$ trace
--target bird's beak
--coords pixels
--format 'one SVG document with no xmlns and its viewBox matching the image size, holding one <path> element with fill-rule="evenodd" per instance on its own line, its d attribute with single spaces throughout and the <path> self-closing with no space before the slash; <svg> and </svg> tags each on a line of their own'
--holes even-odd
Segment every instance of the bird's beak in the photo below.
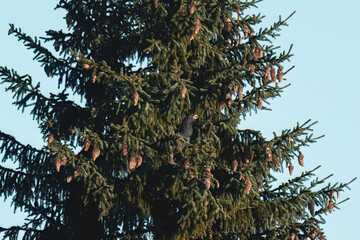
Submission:
<svg viewBox="0 0 360 240">
<path fill-rule="evenodd" d="M 198 115 L 194 115 L 193 118 L 194 119 L 198 119 Z"/>
</svg>

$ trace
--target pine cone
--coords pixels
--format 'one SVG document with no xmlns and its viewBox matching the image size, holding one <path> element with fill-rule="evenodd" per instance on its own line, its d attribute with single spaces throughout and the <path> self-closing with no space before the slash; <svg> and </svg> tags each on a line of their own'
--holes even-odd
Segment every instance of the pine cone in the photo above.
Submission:
<svg viewBox="0 0 360 240">
<path fill-rule="evenodd" d="M 249 64 L 248 69 L 251 73 L 254 73 L 255 69 L 255 65 L 253 64 Z"/>
<path fill-rule="evenodd" d="M 180 94 L 181 98 L 184 99 L 186 98 L 186 95 L 187 89 L 184 85 L 181 89 Z"/>
<path fill-rule="evenodd" d="M 243 98 L 242 94 L 243 92 L 243 87 L 244 86 L 240 85 L 238 91 L 238 97 L 240 102 Z"/>
<path fill-rule="evenodd" d="M 188 159 L 186 159 L 184 163 L 184 168 L 187 169 L 189 168 L 190 163 Z"/>
<path fill-rule="evenodd" d="M 194 13 L 195 9 L 195 5 L 193 4 L 192 3 L 189 10 L 189 14 L 192 15 Z"/>
<path fill-rule="evenodd" d="M 128 144 L 126 142 L 122 142 L 122 152 L 123 156 L 126 156 L 128 152 Z"/>
<path fill-rule="evenodd" d="M 275 68 L 272 67 L 270 71 L 271 78 L 274 83 L 276 83 L 277 77 L 276 78 Z"/>
<path fill-rule="evenodd" d="M 289 171 L 290 175 L 292 175 L 294 168 L 295 167 L 291 164 L 289 167 Z"/>
<path fill-rule="evenodd" d="M 168 163 L 172 165 L 174 165 L 175 164 L 174 159 L 174 155 L 173 154 L 169 154 L 168 159 Z"/>
<path fill-rule="evenodd" d="M 84 151 L 88 151 L 90 147 L 90 145 L 91 145 L 89 140 L 87 139 L 86 138 L 84 145 L 82 146 L 84 149 Z"/>
<path fill-rule="evenodd" d="M 139 98 L 139 95 L 136 91 L 133 96 L 134 100 L 134 106 L 137 106 Z"/>
<path fill-rule="evenodd" d="M 231 97 L 230 99 L 227 100 L 227 106 L 230 107 L 231 107 L 232 101 Z"/>
<path fill-rule="evenodd" d="M 195 23 L 195 25 L 192 31 L 190 40 L 193 40 L 196 36 L 198 33 L 201 27 L 201 23 L 199 19 L 197 19 Z"/>
<path fill-rule="evenodd" d="M 341 197 L 340 196 L 340 194 L 338 190 L 337 192 L 337 198 Z"/>
<path fill-rule="evenodd" d="M 209 189 L 211 185 L 211 178 L 209 177 L 208 176 L 205 180 L 205 185 L 206 189 Z"/>
<path fill-rule="evenodd" d="M 71 182 L 73 177 L 70 175 L 69 175 L 66 180 L 68 184 L 69 183 Z"/>
<path fill-rule="evenodd" d="M 76 166 L 75 168 L 74 175 L 75 179 L 77 177 L 81 174 L 81 170 L 80 166 Z"/>
<path fill-rule="evenodd" d="M 82 67 L 85 69 L 88 69 L 89 68 L 89 64 L 85 63 L 82 63 Z"/>
<path fill-rule="evenodd" d="M 245 181 L 245 193 L 248 194 L 250 193 L 251 188 L 252 184 L 249 178 L 248 177 Z"/>
<path fill-rule="evenodd" d="M 263 105 L 263 102 L 261 97 L 259 97 L 258 104 L 258 109 L 262 109 Z"/>
<path fill-rule="evenodd" d="M 141 156 L 139 155 L 137 158 L 137 163 L 136 168 L 140 167 L 142 163 L 143 160 Z"/>
<path fill-rule="evenodd" d="M 54 162 L 56 169 L 57 172 L 61 171 L 60 170 L 61 165 L 62 167 L 61 161 L 62 160 L 58 157 L 55 157 Z"/>
<path fill-rule="evenodd" d="M 302 153 L 300 152 L 299 156 L 298 157 L 298 161 L 300 166 L 304 166 L 304 157 Z"/>
<path fill-rule="evenodd" d="M 232 170 L 235 172 L 237 169 L 238 165 L 238 161 L 237 160 L 233 160 L 232 165 Z"/>
<path fill-rule="evenodd" d="M 94 161 L 99 157 L 100 153 L 100 149 L 98 148 L 94 148 L 96 149 L 93 149 L 92 153 L 91 153 L 93 161 Z"/>
<path fill-rule="evenodd" d="M 92 83 L 95 83 L 96 79 L 96 73 L 94 72 L 92 72 L 91 79 Z"/>
<path fill-rule="evenodd" d="M 283 79 L 283 72 L 281 68 L 279 68 L 277 74 L 279 76 L 277 76 L 279 80 L 280 83 Z"/>
<path fill-rule="evenodd" d="M 291 232 L 291 240 L 294 240 L 296 236 L 296 233 L 295 232 Z"/>
<path fill-rule="evenodd" d="M 129 160 L 129 170 L 130 172 L 134 172 L 136 168 L 137 164 L 137 163 L 134 157 L 131 157 Z"/>
<path fill-rule="evenodd" d="M 225 21 L 225 26 L 226 30 L 230 32 L 232 27 L 232 24 L 230 18 L 227 18 L 226 23 Z"/>
<path fill-rule="evenodd" d="M 334 198 L 334 190 L 332 190 L 331 197 L 332 198 Z"/>
<path fill-rule="evenodd" d="M 265 152 L 267 155 L 271 154 L 271 149 L 268 145 L 267 147 L 266 145 Z"/>
<path fill-rule="evenodd" d="M 53 142 L 54 138 L 54 137 L 51 133 L 48 138 L 48 144 L 51 144 Z"/>
<path fill-rule="evenodd" d="M 329 202 L 329 207 L 328 205 L 329 213 L 330 213 L 334 212 L 333 211 L 334 204 L 332 198 Z"/>
<path fill-rule="evenodd" d="M 243 30 L 244 34 L 244 38 L 243 36 L 244 39 L 248 38 L 249 29 L 248 26 L 245 26 Z"/>
<path fill-rule="evenodd" d="M 310 212 L 312 216 L 314 216 L 315 210 L 315 205 L 314 201 L 311 201 L 308 207 L 309 207 Z"/>
</svg>

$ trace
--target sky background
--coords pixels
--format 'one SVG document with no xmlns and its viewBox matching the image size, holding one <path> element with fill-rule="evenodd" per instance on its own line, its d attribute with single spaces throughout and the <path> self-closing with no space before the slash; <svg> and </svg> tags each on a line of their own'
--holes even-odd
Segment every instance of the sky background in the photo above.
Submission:
<svg viewBox="0 0 360 240">
<path fill-rule="evenodd" d="M 284 84 L 291 83 L 290 87 L 285 90 L 281 97 L 270 101 L 272 111 L 260 111 L 244 120 L 239 127 L 243 129 L 249 128 L 262 131 L 264 136 L 270 138 L 274 132 L 281 134 L 281 130 L 294 127 L 298 121 L 302 123 L 309 119 L 320 122 L 314 126 L 314 136 L 326 136 L 302 151 L 305 157 L 305 167 L 299 167 L 296 163 L 293 176 L 299 175 L 303 171 L 312 169 L 319 165 L 323 166 L 315 173 L 321 178 L 333 173 L 330 183 L 347 182 L 355 177 L 359 177 L 359 140 L 360 135 L 358 98 L 360 86 L 359 72 L 360 68 L 359 54 L 360 50 L 359 45 L 360 33 L 357 28 L 360 23 L 360 1 L 350 0 L 337 1 L 333 0 L 264 0 L 253 12 L 260 12 L 266 16 L 262 27 L 270 26 L 281 14 L 284 18 L 296 11 L 295 15 L 288 21 L 289 25 L 280 32 L 281 36 L 273 43 L 281 46 L 284 51 L 294 44 L 293 51 L 295 55 L 286 66 L 288 68 L 295 64 L 295 69 L 288 73 Z M 0 65 L 15 69 L 20 74 L 30 74 L 35 82 L 40 81 L 43 92 L 57 91 L 55 79 L 48 78 L 38 63 L 32 60 L 33 54 L 12 36 L 8 36 L 9 23 L 13 23 L 31 36 L 44 36 L 47 29 L 66 29 L 64 17 L 65 12 L 61 10 L 54 11 L 57 0 L 43 0 L 31 1 L 25 0 L 3 1 L 0 10 Z M 337 210 L 326 216 L 327 223 L 323 226 L 329 240 L 348 239 L 356 239 L 358 235 L 360 208 L 360 188 L 359 179 L 351 185 L 352 191 L 340 192 L 340 199 L 352 198 L 340 206 L 341 210 Z M 5 86 L 0 85 L 0 130 L 14 136 L 21 142 L 41 148 L 43 143 L 39 129 L 26 110 L 23 114 L 12 105 L 11 94 L 5 92 Z M 9 227 L 13 225 L 21 225 L 26 215 L 18 211 L 14 214 L 9 200 L 4 202 L 0 197 L 0 226 Z M 290 178 L 287 171 L 277 178 L 283 182 Z M 8 163 L 2 163 L 3 166 L 12 166 Z"/>
</svg>

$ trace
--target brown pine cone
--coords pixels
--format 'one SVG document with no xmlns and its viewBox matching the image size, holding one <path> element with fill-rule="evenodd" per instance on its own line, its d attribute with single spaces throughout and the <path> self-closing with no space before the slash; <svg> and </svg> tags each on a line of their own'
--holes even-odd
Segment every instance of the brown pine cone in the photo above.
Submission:
<svg viewBox="0 0 360 240">
<path fill-rule="evenodd" d="M 279 76 L 277 76 L 279 80 L 280 83 L 283 79 L 283 72 L 281 68 L 279 68 L 277 74 Z"/>
<path fill-rule="evenodd" d="M 227 31 L 231 31 L 232 25 L 230 18 L 227 18 L 226 22 L 225 23 L 225 27 Z"/>
<path fill-rule="evenodd" d="M 291 164 L 289 167 L 289 171 L 290 175 L 292 175 L 294 168 L 295 167 Z"/>
<path fill-rule="evenodd" d="M 248 194 L 250 193 L 251 188 L 252 184 L 249 178 L 246 178 L 245 183 L 245 193 Z"/>
<path fill-rule="evenodd" d="M 300 152 L 299 156 L 298 157 L 298 161 L 300 166 L 304 166 L 304 157 L 302 153 Z"/>
<path fill-rule="evenodd" d="M 96 149 L 93 149 L 92 153 L 91 153 L 93 161 L 94 161 L 99 157 L 100 153 L 100 149 L 98 148 L 94 148 Z"/>
<path fill-rule="evenodd" d="M 186 98 L 186 95 L 187 89 L 184 85 L 181 89 L 180 94 L 181 98 L 184 99 Z"/>
<path fill-rule="evenodd" d="M 142 163 L 143 160 L 141 156 L 139 155 L 137 158 L 137 163 L 136 168 L 140 167 Z"/>
<path fill-rule="evenodd" d="M 126 142 L 122 142 L 122 150 L 123 156 L 126 156 L 128 152 L 128 144 Z"/>
<path fill-rule="evenodd" d="M 134 106 L 137 106 L 139 98 L 139 95 L 136 91 L 133 96 L 134 102 Z"/>
<path fill-rule="evenodd" d="M 129 170 L 130 172 L 134 172 L 136 168 L 137 164 L 137 162 L 134 157 L 131 157 L 129 160 Z"/>
</svg>

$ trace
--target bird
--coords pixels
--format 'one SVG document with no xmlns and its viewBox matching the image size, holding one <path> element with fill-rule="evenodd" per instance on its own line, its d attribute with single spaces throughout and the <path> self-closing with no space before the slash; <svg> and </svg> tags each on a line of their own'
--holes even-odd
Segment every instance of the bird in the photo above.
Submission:
<svg viewBox="0 0 360 240">
<path fill-rule="evenodd" d="M 181 136 L 181 140 L 179 139 L 176 140 L 177 146 L 182 150 L 184 149 L 188 142 L 189 144 L 190 140 L 191 135 L 192 137 L 193 131 L 193 127 L 192 127 L 194 119 L 198 119 L 198 115 L 188 115 L 187 117 L 183 119 L 181 126 L 181 128 L 179 132 L 176 132 Z"/>
</svg>

